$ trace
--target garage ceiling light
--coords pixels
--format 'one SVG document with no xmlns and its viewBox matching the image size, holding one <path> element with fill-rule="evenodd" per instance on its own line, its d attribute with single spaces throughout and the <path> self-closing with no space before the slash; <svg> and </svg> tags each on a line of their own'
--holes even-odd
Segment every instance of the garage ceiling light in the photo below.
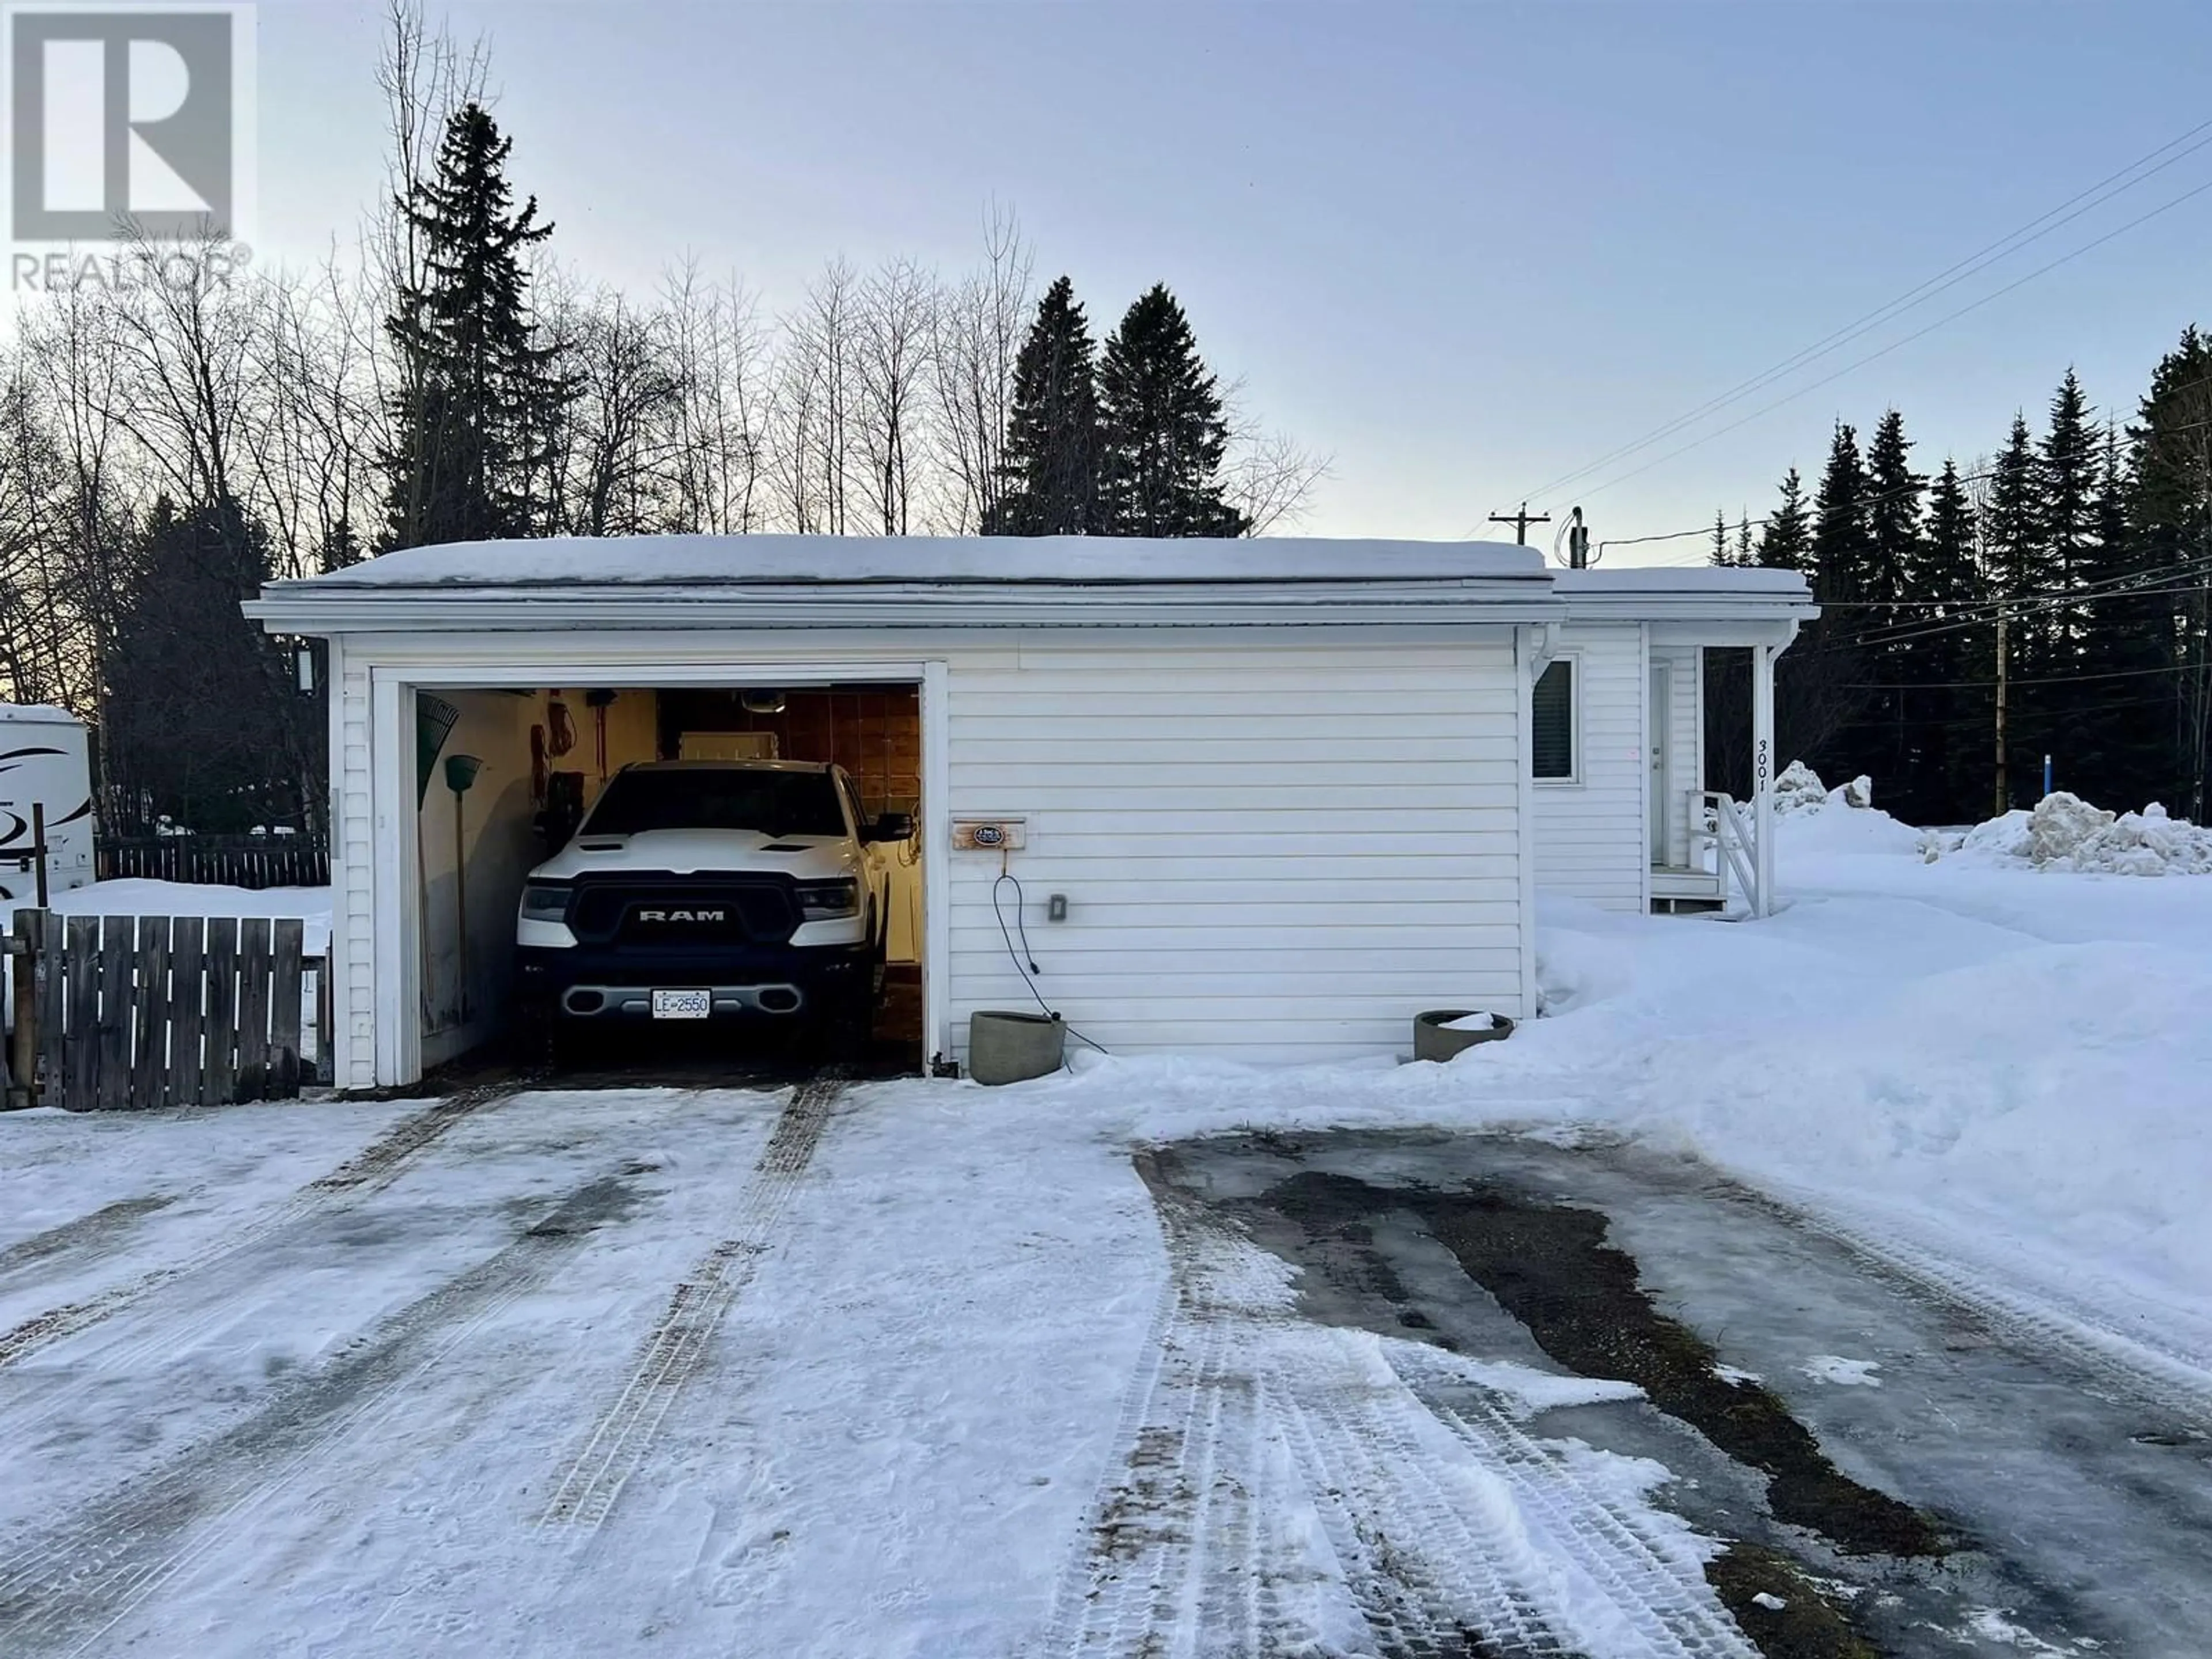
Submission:
<svg viewBox="0 0 2212 1659">
<path fill-rule="evenodd" d="M 757 715 L 779 714 L 786 711 L 787 702 L 786 694 L 779 690 L 747 690 L 740 692 L 740 704 L 746 713 Z"/>
</svg>

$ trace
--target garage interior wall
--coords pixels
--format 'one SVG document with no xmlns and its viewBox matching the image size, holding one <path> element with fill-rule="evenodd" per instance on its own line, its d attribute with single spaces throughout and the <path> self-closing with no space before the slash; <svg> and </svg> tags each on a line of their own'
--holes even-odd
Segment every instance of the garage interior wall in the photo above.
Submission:
<svg viewBox="0 0 2212 1659">
<path fill-rule="evenodd" d="M 950 807 L 952 818 L 1023 817 L 1027 845 L 1003 865 L 1023 885 L 1019 916 L 1040 966 L 1037 991 L 1084 1033 L 1112 1050 L 1197 1050 L 1273 1063 L 1406 1051 L 1416 1012 L 1447 1006 L 1523 1014 L 1517 671 L 1511 634 L 1498 629 L 1445 641 L 1301 641 L 1276 635 L 1085 644 L 1030 636 L 1016 647 L 957 655 L 948 675 Z M 1018 902 L 997 853 L 954 850 L 950 873 L 950 1031 L 957 1051 L 973 1010 L 1036 1008 L 1000 932 Z M 1066 921 L 1048 920 L 1053 895 L 1066 898 Z"/>
<path fill-rule="evenodd" d="M 452 1058 L 489 1036 L 501 1024 L 512 967 L 514 908 L 524 875 L 544 857 L 533 825 L 529 730 L 544 709 L 542 696 L 502 691 L 454 691 L 438 694 L 459 713 L 439 751 L 418 813 L 423 963 L 422 1021 L 423 1062 L 428 1066 Z M 467 882 L 457 882 L 454 793 L 447 787 L 445 761 L 465 754 L 483 763 L 474 785 L 461 799 L 461 853 L 467 861 Z M 465 889 L 465 938 L 458 898 Z"/>
</svg>

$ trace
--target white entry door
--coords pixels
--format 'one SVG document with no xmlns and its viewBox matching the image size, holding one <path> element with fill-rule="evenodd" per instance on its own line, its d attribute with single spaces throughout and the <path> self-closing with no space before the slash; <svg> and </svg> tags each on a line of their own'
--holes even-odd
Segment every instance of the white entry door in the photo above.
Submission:
<svg viewBox="0 0 2212 1659">
<path fill-rule="evenodd" d="M 1669 864 L 1669 828 L 1674 804 L 1669 785 L 1668 738 L 1670 721 L 1671 672 L 1668 665 L 1655 664 L 1650 668 L 1650 683 L 1647 714 L 1650 751 L 1649 828 L 1651 862 L 1656 868 Z"/>
</svg>

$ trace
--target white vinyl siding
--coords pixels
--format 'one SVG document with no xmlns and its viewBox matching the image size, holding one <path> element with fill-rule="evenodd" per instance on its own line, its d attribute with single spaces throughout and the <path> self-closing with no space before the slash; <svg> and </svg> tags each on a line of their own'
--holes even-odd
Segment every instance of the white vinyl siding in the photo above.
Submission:
<svg viewBox="0 0 2212 1659">
<path fill-rule="evenodd" d="M 1671 646 L 1653 650 L 1653 667 L 1665 669 L 1669 675 L 1669 730 L 1667 736 L 1671 755 L 1668 799 L 1655 805 L 1665 821 L 1668 840 L 1668 864 L 1679 867 L 1689 864 L 1692 850 L 1691 796 L 1702 787 L 1701 765 L 1702 687 L 1701 653 L 1696 647 Z"/>
<path fill-rule="evenodd" d="M 1191 1050 L 1276 1062 L 1406 1050 L 1414 1012 L 1434 1006 L 1477 1006 L 1520 1015 L 1522 1006 L 1516 680 L 1510 635 L 1501 628 L 1437 644 L 1253 635 L 1185 645 L 1147 639 L 1107 646 L 1026 641 L 1018 656 L 952 657 L 949 674 L 949 805 L 953 817 L 1023 816 L 1028 844 L 1010 860 L 1025 890 L 1027 930 L 1044 997 L 1087 1035 L 1113 1051 Z M 962 1046 L 970 1011 L 1035 1006 L 1007 954 L 991 903 L 999 855 L 957 852 L 950 869 L 951 1036 Z M 1068 896 L 1068 921 L 1044 920 L 1053 893 Z"/>
<path fill-rule="evenodd" d="M 1538 781 L 1535 789 L 1535 871 L 1538 885 L 1611 909 L 1635 912 L 1644 908 L 1645 872 L 1650 846 L 1644 805 L 1648 757 L 1644 746 L 1643 704 L 1648 694 L 1641 630 L 1634 623 L 1568 624 L 1560 630 L 1559 655 L 1574 663 L 1577 739 L 1577 777 L 1571 782 Z"/>
<path fill-rule="evenodd" d="M 367 665 L 337 640 L 331 642 L 333 763 L 331 878 L 332 921 L 330 945 L 336 1030 L 331 1035 L 335 1080 L 340 1087 L 365 1088 L 375 1085 L 375 933 L 372 908 L 372 886 L 374 860 L 369 672 Z M 406 761 L 412 781 L 412 757 Z"/>
</svg>

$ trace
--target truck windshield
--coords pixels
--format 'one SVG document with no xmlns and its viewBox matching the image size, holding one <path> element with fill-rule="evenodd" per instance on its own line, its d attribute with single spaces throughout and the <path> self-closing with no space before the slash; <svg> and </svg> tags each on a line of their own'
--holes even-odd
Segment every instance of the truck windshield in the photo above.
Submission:
<svg viewBox="0 0 2212 1659">
<path fill-rule="evenodd" d="M 830 774 L 685 769 L 665 771 L 625 771 L 611 781 L 582 829 L 584 834 L 623 836 L 662 830 L 753 830 L 770 836 L 843 836 L 848 831 Z"/>
</svg>

